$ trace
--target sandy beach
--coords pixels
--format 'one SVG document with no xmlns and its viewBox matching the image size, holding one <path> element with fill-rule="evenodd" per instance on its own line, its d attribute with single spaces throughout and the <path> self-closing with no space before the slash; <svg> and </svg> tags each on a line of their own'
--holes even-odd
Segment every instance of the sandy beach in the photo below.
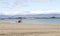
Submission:
<svg viewBox="0 0 60 36">
<path fill-rule="evenodd" d="M 60 24 L 31 24 L 19 23 L 6 23 L 2 22 L 4 23 L 0 23 L 0 36 L 60 36 Z"/>
</svg>

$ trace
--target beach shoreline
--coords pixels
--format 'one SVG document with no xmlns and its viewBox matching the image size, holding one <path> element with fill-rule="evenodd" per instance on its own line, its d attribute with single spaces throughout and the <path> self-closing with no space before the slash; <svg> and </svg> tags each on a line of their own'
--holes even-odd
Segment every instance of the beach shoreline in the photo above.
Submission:
<svg viewBox="0 0 60 36">
<path fill-rule="evenodd" d="M 35 36 L 33 35 L 41 36 L 56 36 L 56 35 L 60 36 L 60 24 L 25 24 L 21 23 L 23 24 L 19 23 L 6 23 L 8 22 L 4 23 L 5 22 L 1 23 L 0 24 L 0 34 L 5 34 L 9 36 L 23 36 L 25 35 L 28 36 L 26 35 L 31 36 Z M 3 35 L 1 36 L 6 36 L 4 35 Z M 42 34 L 43 34 L 44 35 L 42 35 Z M 23 35 L 22 35 L 22 34 L 23 34 Z"/>
</svg>

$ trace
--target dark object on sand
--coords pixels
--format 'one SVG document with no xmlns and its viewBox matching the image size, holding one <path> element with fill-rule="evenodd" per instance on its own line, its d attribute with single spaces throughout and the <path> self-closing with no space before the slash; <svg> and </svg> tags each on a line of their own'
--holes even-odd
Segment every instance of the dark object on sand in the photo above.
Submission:
<svg viewBox="0 0 60 36">
<path fill-rule="evenodd" d="M 17 19 L 19 19 L 18 22 L 19 23 L 23 22 L 22 21 L 22 17 L 18 17 Z"/>
<path fill-rule="evenodd" d="M 21 23 L 21 20 L 18 20 L 18 23 Z"/>
</svg>

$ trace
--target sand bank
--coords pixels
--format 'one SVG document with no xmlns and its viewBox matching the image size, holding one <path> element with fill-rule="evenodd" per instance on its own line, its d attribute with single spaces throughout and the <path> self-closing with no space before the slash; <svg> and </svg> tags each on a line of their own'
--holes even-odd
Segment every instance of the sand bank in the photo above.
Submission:
<svg viewBox="0 0 60 36">
<path fill-rule="evenodd" d="M 3 36 L 60 36 L 60 24 L 29 24 L 17 23 L 7 23 L 9 22 L 6 23 L 2 22 L 4 23 L 0 23 L 0 35 Z"/>
</svg>

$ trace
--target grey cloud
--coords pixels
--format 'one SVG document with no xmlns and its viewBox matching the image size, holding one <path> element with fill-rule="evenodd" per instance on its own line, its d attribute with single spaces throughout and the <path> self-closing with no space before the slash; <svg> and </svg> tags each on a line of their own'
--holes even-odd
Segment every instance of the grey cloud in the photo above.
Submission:
<svg viewBox="0 0 60 36">
<path fill-rule="evenodd" d="M 0 1 L 0 4 L 7 4 L 9 6 L 7 7 L 13 8 L 17 8 L 21 7 L 25 5 L 27 5 L 27 3 L 35 1 L 38 2 L 51 1 L 49 0 L 14 0 L 14 2 L 2 1 Z"/>
</svg>

